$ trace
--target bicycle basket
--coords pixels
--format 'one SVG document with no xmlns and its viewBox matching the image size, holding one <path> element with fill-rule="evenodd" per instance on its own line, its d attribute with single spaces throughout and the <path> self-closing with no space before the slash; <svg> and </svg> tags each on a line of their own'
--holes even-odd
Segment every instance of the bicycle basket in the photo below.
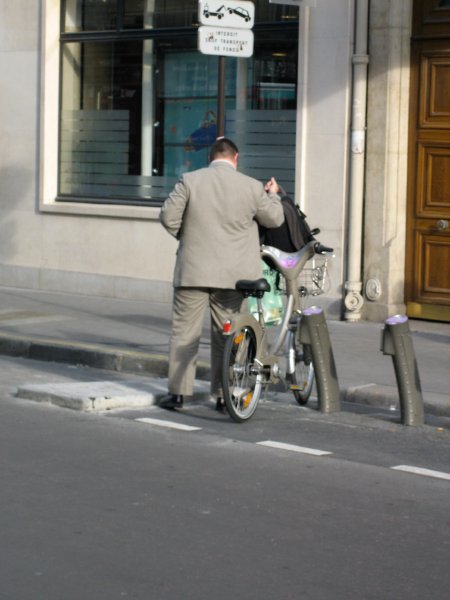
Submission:
<svg viewBox="0 0 450 600">
<path fill-rule="evenodd" d="M 305 267 L 301 272 L 298 279 L 298 285 L 301 296 L 316 296 L 327 292 L 330 288 L 330 281 L 328 275 L 328 257 L 326 257 L 315 255 L 306 263 Z"/>
</svg>

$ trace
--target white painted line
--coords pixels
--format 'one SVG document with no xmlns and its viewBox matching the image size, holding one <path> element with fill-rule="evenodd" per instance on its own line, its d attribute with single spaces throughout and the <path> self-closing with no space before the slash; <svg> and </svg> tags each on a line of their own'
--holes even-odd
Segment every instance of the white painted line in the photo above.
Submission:
<svg viewBox="0 0 450 600">
<path fill-rule="evenodd" d="M 329 455 L 333 453 L 331 452 L 311 448 L 303 447 L 296 445 L 279 442 L 269 440 L 267 441 L 257 442 L 257 445 L 260 445 L 268 447 L 290 451 L 318 456 Z"/>
<path fill-rule="evenodd" d="M 397 470 L 411 473 L 425 476 L 443 479 L 450 481 L 450 474 L 448 473 L 412 466 L 406 465 L 400 465 L 390 468 L 393 470 Z"/>
<path fill-rule="evenodd" d="M 147 424 L 179 430 L 186 431 L 197 431 L 203 429 L 199 427 L 190 426 L 174 422 L 157 419 L 149 418 L 137 418 L 136 421 Z"/>
</svg>

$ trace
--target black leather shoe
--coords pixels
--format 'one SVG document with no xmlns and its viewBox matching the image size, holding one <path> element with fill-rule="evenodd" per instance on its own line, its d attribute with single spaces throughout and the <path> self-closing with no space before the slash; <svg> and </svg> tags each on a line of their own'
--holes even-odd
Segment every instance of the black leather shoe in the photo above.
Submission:
<svg viewBox="0 0 450 600">
<path fill-rule="evenodd" d="M 183 407 L 183 396 L 174 394 L 168 394 L 159 400 L 158 406 L 162 408 L 172 410 Z"/>
<path fill-rule="evenodd" d="M 226 405 L 224 399 L 220 397 L 219 396 L 216 400 L 216 408 L 215 406 L 216 411 L 224 413 L 225 411 L 226 413 Z"/>
</svg>

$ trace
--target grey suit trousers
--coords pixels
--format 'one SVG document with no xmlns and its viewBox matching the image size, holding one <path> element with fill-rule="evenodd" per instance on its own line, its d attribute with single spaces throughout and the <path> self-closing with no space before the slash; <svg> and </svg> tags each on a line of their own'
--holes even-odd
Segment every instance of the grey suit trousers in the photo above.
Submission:
<svg viewBox="0 0 450 600">
<path fill-rule="evenodd" d="M 215 396 L 222 396 L 221 371 L 224 342 L 222 331 L 224 321 L 240 311 L 242 303 L 242 294 L 231 289 L 176 287 L 174 291 L 174 295 L 172 319 L 172 332 L 170 340 L 169 361 L 169 393 L 191 396 L 193 392 L 198 351 L 205 311 L 209 304 L 211 323 L 211 394 Z"/>
</svg>

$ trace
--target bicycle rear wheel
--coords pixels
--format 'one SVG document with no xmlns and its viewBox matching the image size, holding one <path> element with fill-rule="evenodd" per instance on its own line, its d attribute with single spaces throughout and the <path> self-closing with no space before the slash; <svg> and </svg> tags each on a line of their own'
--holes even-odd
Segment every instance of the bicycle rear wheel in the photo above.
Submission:
<svg viewBox="0 0 450 600">
<path fill-rule="evenodd" d="M 256 354 L 256 336 L 251 326 L 244 326 L 230 336 L 225 343 L 222 373 L 222 381 L 225 404 L 232 419 L 237 422 L 247 421 L 255 411 L 263 389 L 262 375 L 254 372 L 254 361 Z"/>
<path fill-rule="evenodd" d="M 297 332 L 289 332 L 288 345 L 289 356 L 294 358 L 294 368 L 292 373 L 288 374 L 288 379 L 290 382 L 290 387 L 297 402 L 301 405 L 306 405 L 310 397 L 314 382 L 315 374 L 311 351 L 309 346 L 301 343 L 298 339 Z"/>
</svg>

